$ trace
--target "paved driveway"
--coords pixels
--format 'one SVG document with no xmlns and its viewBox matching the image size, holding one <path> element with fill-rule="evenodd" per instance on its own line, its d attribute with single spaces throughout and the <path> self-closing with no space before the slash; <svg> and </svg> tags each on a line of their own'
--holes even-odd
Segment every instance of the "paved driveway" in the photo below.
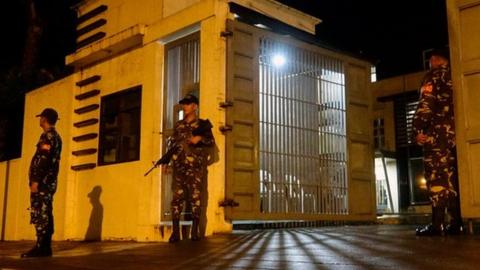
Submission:
<svg viewBox="0 0 480 270">
<path fill-rule="evenodd" d="M 414 236 L 412 226 L 392 225 L 373 225 L 371 226 L 357 226 L 310 228 L 300 228 L 254 231 L 241 231 L 226 235 L 216 235 L 199 242 L 183 241 L 173 245 L 166 243 L 104 242 L 89 243 L 79 242 L 55 242 L 53 246 L 54 254 L 53 258 L 29 259 L 19 259 L 18 255 L 31 246 L 33 242 L 0 242 L 0 269 L 162 269 L 292 269 L 296 270 L 319 269 L 480 269 L 480 235 L 465 235 L 461 236 L 420 238 Z"/>
</svg>

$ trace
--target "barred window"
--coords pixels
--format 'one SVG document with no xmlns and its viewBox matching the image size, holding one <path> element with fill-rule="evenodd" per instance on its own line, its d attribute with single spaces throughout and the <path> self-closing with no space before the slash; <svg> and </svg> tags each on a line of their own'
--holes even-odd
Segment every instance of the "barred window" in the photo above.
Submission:
<svg viewBox="0 0 480 270">
<path fill-rule="evenodd" d="M 411 95 L 400 99 L 396 99 L 394 104 L 395 116 L 396 138 L 396 143 L 398 147 L 404 147 L 412 145 L 415 145 L 413 133 L 413 120 L 416 109 L 418 105 L 418 98 L 417 94 L 415 95 Z"/>
<path fill-rule="evenodd" d="M 385 147 L 385 136 L 384 123 L 384 119 L 382 118 L 376 118 L 378 119 L 374 119 L 373 123 L 374 129 L 374 143 L 375 149 L 381 149 Z"/>
<path fill-rule="evenodd" d="M 98 164 L 103 165 L 139 160 L 140 144 L 140 131 L 141 109 L 141 85 L 106 96 L 102 97 L 101 104 L 100 129 Z"/>
</svg>

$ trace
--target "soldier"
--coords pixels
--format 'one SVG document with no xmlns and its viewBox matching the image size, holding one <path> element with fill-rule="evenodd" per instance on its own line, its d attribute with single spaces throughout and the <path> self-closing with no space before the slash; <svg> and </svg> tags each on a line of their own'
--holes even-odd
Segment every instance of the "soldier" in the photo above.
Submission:
<svg viewBox="0 0 480 270">
<path fill-rule="evenodd" d="M 175 130 L 173 135 L 170 140 L 170 147 L 178 147 L 172 157 L 173 163 L 173 182 L 172 184 L 173 196 L 171 207 L 173 230 L 168 242 L 173 243 L 180 240 L 180 232 L 179 228 L 180 214 L 183 209 L 185 202 L 190 203 L 192 212 L 192 218 L 191 239 L 195 241 L 199 239 L 199 221 L 201 210 L 201 193 L 202 181 L 205 177 L 207 172 L 208 152 L 207 147 L 213 146 L 214 140 L 211 130 L 211 125 L 209 121 L 197 118 L 198 98 L 191 94 L 187 94 L 180 102 L 184 115 L 184 119 L 179 121 L 175 125 Z"/>
<path fill-rule="evenodd" d="M 31 257 L 44 257 L 52 255 L 51 244 L 51 238 L 54 231 L 54 224 L 52 211 L 53 209 L 53 197 L 57 187 L 57 181 L 62 143 L 61 139 L 55 128 L 55 124 L 58 119 L 58 114 L 53 108 L 46 108 L 36 117 L 40 117 L 40 125 L 43 131 L 36 146 L 36 151 L 31 161 L 29 172 L 30 200 L 30 211 L 31 219 L 30 223 L 34 225 L 36 232 L 37 241 L 34 247 L 21 255 L 22 258 Z"/>
<path fill-rule="evenodd" d="M 452 82 L 449 65 L 448 50 L 434 50 L 431 54 L 430 61 L 430 70 L 425 76 L 422 82 L 419 104 L 414 116 L 413 126 L 416 143 L 423 146 L 424 160 L 424 174 L 427 184 L 430 200 L 432 204 L 432 224 L 417 228 L 416 232 L 417 236 L 426 236 L 450 234 L 458 234 L 464 231 L 459 206 L 459 195 L 457 171 L 456 156 L 454 115 Z M 451 217 L 450 225 L 444 228 L 445 216 L 446 209 Z"/>
</svg>

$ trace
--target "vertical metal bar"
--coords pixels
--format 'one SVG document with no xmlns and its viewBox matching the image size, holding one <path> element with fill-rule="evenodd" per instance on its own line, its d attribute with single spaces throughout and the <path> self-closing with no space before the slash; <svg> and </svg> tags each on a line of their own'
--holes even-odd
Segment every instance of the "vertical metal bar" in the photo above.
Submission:
<svg viewBox="0 0 480 270">
<path fill-rule="evenodd" d="M 302 186 L 302 189 L 309 189 L 313 183 L 313 169 L 314 169 L 312 155 L 312 145 L 315 145 L 313 140 L 314 140 L 312 129 L 313 129 L 313 121 L 314 119 L 312 113 L 312 102 L 314 102 L 314 94 L 315 90 L 312 73 L 314 66 L 312 65 L 313 55 L 311 52 L 305 52 L 303 56 L 307 58 L 306 64 L 306 68 L 307 72 L 305 75 L 308 81 L 309 89 L 308 95 L 306 101 L 309 103 L 306 103 L 306 113 L 307 138 L 306 149 L 307 149 L 306 156 L 307 154 L 306 180 Z M 309 202 L 309 207 L 308 211 L 311 212 L 310 209 L 311 206 Z"/>
<path fill-rule="evenodd" d="M 268 107 L 270 112 L 269 123 L 269 141 L 270 149 L 269 147 L 270 169 L 270 174 L 272 186 L 275 191 L 273 203 L 272 208 L 272 212 L 278 212 L 278 188 L 274 165 L 273 148 L 274 129 L 273 122 L 273 111 L 272 107 L 274 103 L 273 98 L 273 88 L 274 86 L 273 81 L 274 77 L 273 76 L 273 72 L 271 64 L 271 43 L 268 39 L 267 47 L 267 51 L 266 55 L 268 66 L 268 72 L 269 84 L 268 95 L 269 99 Z"/>
<path fill-rule="evenodd" d="M 333 111 L 332 102 L 332 73 L 333 67 L 332 62 L 330 58 L 328 58 L 328 75 L 326 85 L 327 83 L 327 94 L 328 116 L 327 114 L 328 120 L 328 131 L 327 135 L 328 143 L 328 153 L 327 157 L 329 177 L 329 184 L 328 182 L 329 188 L 328 190 L 329 194 L 329 210 L 331 214 L 335 214 L 334 195 L 335 197 L 334 182 L 334 174 L 332 158 L 332 135 L 331 137 L 332 131 L 332 115 Z"/>
<path fill-rule="evenodd" d="M 343 99 L 344 85 L 344 79 L 343 62 L 339 61 L 339 71 L 341 78 L 340 78 L 339 101 L 339 122 L 340 120 L 338 135 L 340 141 L 341 147 L 341 151 L 339 157 L 341 169 L 342 184 L 341 189 L 342 201 L 342 205 L 341 214 L 346 214 L 346 205 L 345 201 L 346 195 L 346 180 L 345 173 L 346 169 L 345 164 L 345 145 L 346 141 L 344 135 L 343 136 L 344 130 L 344 117 L 345 113 L 343 109 L 343 105 L 344 101 Z"/>
<path fill-rule="evenodd" d="M 309 90 L 308 86 L 308 82 L 304 74 L 305 72 L 305 64 L 304 51 L 297 49 L 295 54 L 300 66 L 298 78 L 303 83 L 300 89 L 301 98 L 299 103 L 300 107 L 299 117 L 301 124 L 300 123 L 301 129 L 300 128 L 301 135 L 300 137 L 302 141 L 301 144 L 301 153 L 299 165 L 300 169 L 300 173 L 295 182 L 296 196 L 297 208 L 300 203 L 299 200 L 299 196 L 300 186 L 307 180 L 306 177 L 307 172 L 306 167 L 306 144 L 307 146 L 306 135 L 308 134 L 308 130 L 306 128 L 307 115 L 305 113 L 306 106 L 305 99 L 306 101 L 306 96 Z"/>
<path fill-rule="evenodd" d="M 341 83 L 340 96 L 340 115 L 341 113 L 340 122 L 341 120 L 339 135 L 341 139 L 342 149 L 340 157 L 341 157 L 342 171 L 342 182 L 343 180 L 342 189 L 342 193 L 343 203 L 342 214 L 347 214 L 348 206 L 347 186 L 346 169 L 346 130 L 346 126 L 345 121 L 346 123 L 345 99 L 345 75 L 343 66 L 345 65 L 341 61 L 340 66 L 340 71 L 342 75 Z"/>
<path fill-rule="evenodd" d="M 311 103 L 313 99 L 312 93 L 315 89 L 312 89 L 312 78 L 310 73 L 312 69 L 311 60 L 311 53 L 307 51 L 302 53 L 305 63 L 305 68 L 304 76 L 308 86 L 308 92 L 306 93 L 304 111 L 305 119 L 304 123 L 307 130 L 306 135 L 306 154 L 308 159 L 308 163 L 310 166 L 311 158 L 311 148 L 310 148 L 312 137 L 311 138 L 312 132 L 312 125 L 311 108 L 312 104 Z"/>
<path fill-rule="evenodd" d="M 313 73 L 315 97 L 314 102 L 315 102 L 312 108 L 312 113 L 313 125 L 312 127 L 314 131 L 313 136 L 314 143 L 312 147 L 312 155 L 314 158 L 314 165 L 312 169 L 313 173 L 313 179 L 311 188 L 312 196 L 312 208 L 314 213 L 320 213 L 319 202 L 319 188 L 321 180 L 320 175 L 321 166 L 320 161 L 320 153 L 319 146 L 320 148 L 319 131 L 319 106 L 320 102 L 319 97 L 319 93 L 320 89 L 318 77 L 318 58 L 316 54 L 314 60 L 315 69 Z"/>
<path fill-rule="evenodd" d="M 272 112 L 271 107 L 272 101 L 271 96 L 272 80 L 271 82 L 272 77 L 270 65 L 269 52 L 269 43 L 266 39 L 266 46 L 265 55 L 267 66 L 267 79 L 268 83 L 267 96 L 267 102 L 266 106 L 268 113 L 267 123 L 268 133 L 268 154 L 267 152 L 269 162 L 269 166 L 270 180 L 272 188 L 276 193 L 274 180 L 275 182 L 273 167 L 273 161 L 271 153 L 273 149 L 272 144 L 272 128 L 271 124 L 272 120 Z M 272 211 L 275 211 L 275 202 L 273 200 Z"/>
<path fill-rule="evenodd" d="M 260 175 L 259 173 L 260 181 L 260 185 L 261 189 L 260 194 L 261 208 L 261 212 L 265 213 L 267 207 L 265 197 L 266 193 L 267 194 L 266 190 L 265 175 L 265 167 L 264 159 L 265 155 L 264 148 L 264 137 L 265 139 L 264 130 L 264 115 L 265 111 L 263 101 L 264 103 L 264 88 L 265 82 L 263 74 L 264 70 L 264 65 L 262 59 L 261 51 L 262 47 L 262 40 L 260 40 L 259 67 L 259 77 L 260 75 L 259 82 L 260 82 L 259 97 L 259 129 L 260 137 L 259 135 L 260 163 Z"/>
<path fill-rule="evenodd" d="M 294 152 L 293 161 L 295 165 L 294 173 L 292 178 L 298 178 L 301 172 L 299 167 L 300 163 L 299 156 L 301 149 L 299 129 L 299 101 L 302 89 L 301 80 L 296 80 L 293 92 L 294 94 L 293 99 L 294 111 L 293 109 L 294 119 L 294 146 L 295 144 Z M 296 74 L 300 72 L 299 64 L 299 60 L 298 62 L 296 58 L 294 62 L 294 68 Z"/>
<path fill-rule="evenodd" d="M 268 70 L 268 80 L 269 84 L 268 93 L 268 103 L 267 105 L 269 113 L 268 124 L 269 135 L 268 138 L 269 152 L 268 152 L 270 168 L 270 174 L 271 182 L 272 186 L 276 193 L 278 188 L 276 184 L 276 177 L 275 172 L 273 154 L 272 156 L 273 150 L 273 140 L 274 136 L 273 129 L 273 112 L 272 108 L 273 100 L 272 96 L 273 82 L 273 75 L 271 65 L 271 59 L 270 55 L 271 51 L 271 42 L 268 41 L 267 43 L 266 60 L 268 64 L 267 66 Z M 277 194 L 275 194 L 272 207 L 272 212 L 276 212 L 278 204 L 277 202 L 278 198 Z"/>
<path fill-rule="evenodd" d="M 337 160 L 338 147 L 337 142 L 337 138 L 335 134 L 337 130 L 336 126 L 337 124 L 337 108 L 336 104 L 337 76 L 338 76 L 337 71 L 337 61 L 333 59 L 333 71 L 332 82 L 333 80 L 332 87 L 332 102 L 331 100 L 332 108 L 332 135 L 331 133 L 332 141 L 332 161 L 334 180 L 334 213 L 337 214 L 339 213 L 338 195 L 339 187 L 339 181 L 337 168 L 338 164 Z"/>
<path fill-rule="evenodd" d="M 323 199 L 323 183 L 324 179 L 323 175 L 324 171 L 323 166 L 323 160 L 322 156 L 323 152 L 323 126 L 322 128 L 323 122 L 322 112 L 323 110 L 323 84 L 322 80 L 323 66 L 323 57 L 320 56 L 318 60 L 318 64 L 320 68 L 317 73 L 318 79 L 318 110 L 317 108 L 316 113 L 318 120 L 318 135 L 319 145 L 318 149 L 319 167 L 319 181 L 317 190 L 318 192 L 317 196 L 318 204 L 318 208 L 320 213 L 324 213 L 323 204 L 324 206 Z"/>
<path fill-rule="evenodd" d="M 337 178 L 337 191 L 336 189 L 337 197 L 337 214 L 341 214 L 342 210 L 342 200 L 341 200 L 343 180 L 341 176 L 341 163 L 339 162 L 340 158 L 340 138 L 338 134 L 339 130 L 339 125 L 340 121 L 339 117 L 340 115 L 339 106 L 339 102 L 338 98 L 340 87 L 339 88 L 340 78 L 340 74 L 339 65 L 340 61 L 336 60 L 336 71 L 337 83 L 335 86 L 335 103 L 334 101 L 335 107 L 335 143 L 336 147 L 335 158 L 335 162 L 336 166 L 335 171 Z"/>
<path fill-rule="evenodd" d="M 284 75 L 285 77 L 285 81 L 283 90 L 281 94 L 282 96 L 282 111 L 282 134 L 281 138 L 283 138 L 283 142 L 282 161 L 284 165 L 284 168 L 282 172 L 283 180 L 291 174 L 289 168 L 290 168 L 291 162 L 290 158 L 288 154 L 288 146 L 287 148 L 288 134 L 287 113 L 286 105 L 288 101 L 288 94 L 292 91 L 291 86 L 292 83 L 291 78 L 288 77 L 288 73 L 286 71 Z M 285 70 L 287 71 L 292 68 L 292 61 L 290 52 L 286 47 L 286 53 L 285 57 L 286 59 L 286 63 Z"/>
<path fill-rule="evenodd" d="M 284 88 L 285 81 L 284 80 L 284 73 L 282 68 L 277 68 L 278 74 L 277 80 L 278 82 L 278 88 L 276 93 L 277 99 L 277 113 L 278 117 L 277 122 L 277 126 L 278 132 L 276 138 L 275 138 L 278 146 L 277 153 L 279 168 L 279 175 L 280 179 L 284 179 L 285 177 L 283 171 L 283 155 L 281 154 L 282 150 L 282 146 L 281 137 L 283 131 L 282 124 L 282 117 L 283 113 L 282 112 L 283 108 L 280 106 L 282 102 L 282 95 Z M 280 50 L 279 45 L 277 42 L 277 49 L 278 53 Z"/>
<path fill-rule="evenodd" d="M 276 90 L 278 87 L 278 73 L 274 66 L 271 64 L 272 76 L 272 84 L 271 93 L 272 101 L 271 105 L 272 111 L 272 125 L 271 125 L 273 137 L 271 138 L 272 142 L 272 158 L 273 164 L 272 162 L 273 167 L 272 169 L 276 185 L 277 185 L 278 194 L 276 204 L 276 212 L 282 212 L 283 206 L 282 207 L 283 199 L 283 189 L 281 186 L 281 180 L 278 173 L 278 166 L 277 159 L 275 155 L 276 151 L 276 142 L 275 138 L 279 135 L 277 134 L 276 117 Z M 270 54 L 272 58 L 274 53 L 276 49 L 276 44 L 272 40 L 271 47 Z"/>
<path fill-rule="evenodd" d="M 268 153 L 267 155 L 268 147 L 268 130 L 267 121 L 268 115 L 267 98 L 266 93 L 268 86 L 268 78 L 266 75 L 266 67 L 264 51 L 265 41 L 261 38 L 261 44 L 260 48 L 261 52 L 260 58 L 262 61 L 262 68 L 263 92 L 262 107 L 263 123 L 262 127 L 263 131 L 263 142 L 264 142 L 262 150 L 263 150 L 263 157 L 264 163 L 263 167 L 264 171 L 264 178 L 265 184 L 267 188 L 266 199 L 266 203 L 265 212 L 270 213 L 270 200 L 269 193 L 270 195 L 269 176 L 269 172 Z"/>
</svg>

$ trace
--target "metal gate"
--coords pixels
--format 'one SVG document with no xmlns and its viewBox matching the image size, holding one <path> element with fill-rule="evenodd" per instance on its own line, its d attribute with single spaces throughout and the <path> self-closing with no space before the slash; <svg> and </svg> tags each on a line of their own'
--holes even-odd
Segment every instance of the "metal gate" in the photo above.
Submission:
<svg viewBox="0 0 480 270">
<path fill-rule="evenodd" d="M 226 135 L 226 196 L 238 202 L 240 206 L 227 209 L 227 217 L 233 219 L 358 219 L 373 218 L 375 213 L 372 141 L 370 126 L 370 105 L 369 94 L 366 90 L 369 67 L 358 60 L 353 66 L 347 57 L 289 38 L 281 37 L 275 34 L 234 21 L 228 21 L 228 28 L 232 35 L 228 38 L 227 75 L 227 100 L 233 105 L 227 109 L 227 124 L 233 128 Z M 355 116 L 362 118 L 348 129 L 347 122 L 351 122 L 347 116 L 350 111 L 361 114 Z M 363 197 L 349 195 L 351 183 L 357 192 L 363 192 Z M 362 156 L 353 163 L 346 153 L 353 152 Z M 351 212 L 350 205 L 361 199 L 360 203 Z M 354 95 L 347 96 L 349 85 Z M 353 141 L 347 138 L 350 133 Z"/>
<path fill-rule="evenodd" d="M 348 204 L 346 165 L 346 130 L 345 79 L 342 61 L 268 38 L 264 37 L 260 39 L 259 71 L 260 139 L 260 212 L 268 213 L 347 214 Z"/>
</svg>

